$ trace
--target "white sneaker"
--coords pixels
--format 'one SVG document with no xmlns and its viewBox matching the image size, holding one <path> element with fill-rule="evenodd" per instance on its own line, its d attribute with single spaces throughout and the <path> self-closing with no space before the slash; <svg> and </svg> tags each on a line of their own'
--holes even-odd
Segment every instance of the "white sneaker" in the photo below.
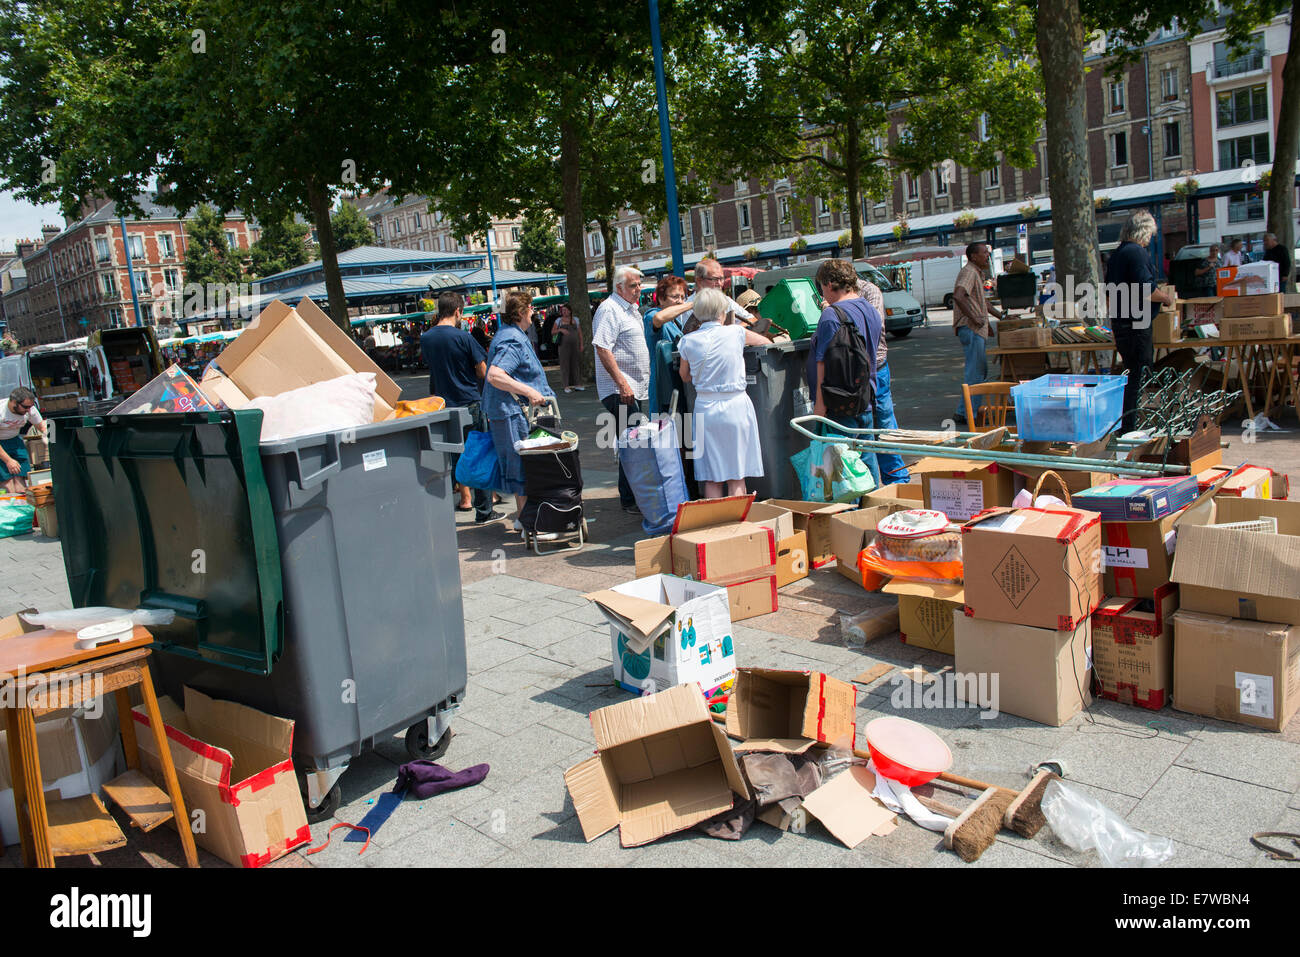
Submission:
<svg viewBox="0 0 1300 957">
<path fill-rule="evenodd" d="M 574 391 L 585 392 L 585 387 L 579 386 L 573 388 L 576 390 Z"/>
<path fill-rule="evenodd" d="M 566 387 L 564 390 L 565 394 L 571 394 L 573 390 L 572 388 Z"/>
</svg>

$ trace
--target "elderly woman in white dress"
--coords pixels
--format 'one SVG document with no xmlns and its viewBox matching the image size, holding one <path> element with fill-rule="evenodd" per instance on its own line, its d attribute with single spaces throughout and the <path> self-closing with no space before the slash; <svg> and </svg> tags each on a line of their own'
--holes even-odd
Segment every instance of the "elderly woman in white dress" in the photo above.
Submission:
<svg viewBox="0 0 1300 957">
<path fill-rule="evenodd" d="M 703 483 L 705 498 L 746 495 L 745 478 L 764 476 L 755 410 L 747 394 L 743 352 L 745 345 L 767 345 L 769 340 L 734 323 L 728 313 L 728 299 L 720 290 L 708 288 L 695 292 L 692 311 L 701 324 L 697 330 L 683 337 L 678 346 L 681 361 L 680 372 L 683 380 L 694 383 L 696 394 L 694 410 L 695 477 Z"/>
</svg>

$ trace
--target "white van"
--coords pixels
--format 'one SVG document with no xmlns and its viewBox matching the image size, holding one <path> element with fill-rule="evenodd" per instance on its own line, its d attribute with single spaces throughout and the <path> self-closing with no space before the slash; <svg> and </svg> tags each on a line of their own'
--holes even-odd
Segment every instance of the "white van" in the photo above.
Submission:
<svg viewBox="0 0 1300 957">
<path fill-rule="evenodd" d="M 907 266 L 910 272 L 910 293 L 927 307 L 953 308 L 953 295 L 957 275 L 968 260 L 959 246 L 954 255 L 905 260 L 906 250 L 901 251 L 890 258 L 894 264 Z M 1004 255 L 1001 249 L 992 249 L 990 260 L 990 275 L 997 276 L 1003 271 Z"/>
<path fill-rule="evenodd" d="M 916 327 L 924 324 L 924 315 L 920 303 L 911 295 L 892 282 L 874 266 L 864 261 L 855 261 L 851 264 L 860 276 L 881 288 L 885 310 L 885 330 L 899 338 L 905 337 Z M 753 279 L 753 288 L 764 296 L 784 279 L 806 278 L 813 279 L 823 260 L 816 260 L 786 267 L 766 270 L 757 273 Z"/>
</svg>

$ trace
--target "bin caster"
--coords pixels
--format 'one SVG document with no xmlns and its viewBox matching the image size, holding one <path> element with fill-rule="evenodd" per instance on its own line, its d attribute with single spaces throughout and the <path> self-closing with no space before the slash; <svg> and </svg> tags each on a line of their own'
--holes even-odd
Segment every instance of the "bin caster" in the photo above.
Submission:
<svg viewBox="0 0 1300 957">
<path fill-rule="evenodd" d="M 318 823 L 332 816 L 341 804 L 341 786 L 336 782 L 325 795 L 322 801 L 316 808 L 312 808 L 306 794 L 303 795 L 307 821 L 311 824 Z"/>
<path fill-rule="evenodd" d="M 433 745 L 429 745 L 429 721 L 421 720 L 409 727 L 405 737 L 405 745 L 408 755 L 414 760 L 434 760 L 446 753 L 451 742 L 452 734 L 450 727 L 446 729 Z"/>
</svg>

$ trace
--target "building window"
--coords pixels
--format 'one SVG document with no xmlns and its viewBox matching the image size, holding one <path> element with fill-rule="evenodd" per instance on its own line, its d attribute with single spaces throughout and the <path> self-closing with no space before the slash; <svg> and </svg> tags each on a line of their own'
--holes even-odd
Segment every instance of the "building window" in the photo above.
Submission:
<svg viewBox="0 0 1300 957">
<path fill-rule="evenodd" d="M 1111 135 L 1111 163 L 1112 167 L 1123 167 L 1128 166 L 1127 135 L 1125 132 L 1118 132 Z"/>
<path fill-rule="evenodd" d="M 108 317 L 110 326 L 115 327 L 121 325 L 121 312 L 116 308 L 110 308 L 108 311 Z"/>
<path fill-rule="evenodd" d="M 180 287 L 180 275 L 178 270 L 174 269 L 164 270 L 164 280 L 166 288 L 169 292 L 174 293 L 178 291 Z"/>
<path fill-rule="evenodd" d="M 1231 55 L 1227 41 L 1219 41 L 1214 44 L 1213 76 L 1217 78 L 1228 77 L 1263 69 L 1264 63 L 1263 34 L 1255 34 L 1252 38 L 1251 48 L 1243 55 L 1235 57 Z"/>
<path fill-rule="evenodd" d="M 984 174 L 985 187 L 990 189 L 1000 186 L 1000 166 L 995 166 Z"/>
<path fill-rule="evenodd" d="M 394 219 L 392 222 L 393 228 L 393 232 L 394 236 L 401 236 L 401 219 Z"/>
<path fill-rule="evenodd" d="M 517 244 L 521 241 L 521 228 L 517 226 L 513 226 L 511 229 L 511 233 L 512 241 Z"/>
<path fill-rule="evenodd" d="M 1161 70 L 1161 92 L 1163 101 L 1167 102 L 1179 99 L 1178 71 L 1177 67 L 1172 67 Z"/>
<path fill-rule="evenodd" d="M 979 118 L 978 127 L 979 139 L 986 142 L 989 138 L 989 119 L 987 113 L 982 113 Z"/>
<path fill-rule="evenodd" d="M 592 232 L 590 236 L 592 255 L 598 256 L 603 254 L 603 238 L 599 232 Z"/>
<path fill-rule="evenodd" d="M 383 230 L 382 222 L 376 222 L 375 225 L 376 238 L 381 241 L 382 241 L 384 237 Z"/>
<path fill-rule="evenodd" d="M 105 237 L 98 237 L 95 239 L 96 259 L 98 263 L 106 263 L 111 261 L 111 251 L 109 239 Z"/>
<path fill-rule="evenodd" d="M 148 295 L 150 291 L 148 281 L 148 275 L 146 270 L 134 271 L 134 281 L 135 289 L 138 295 Z"/>
<path fill-rule="evenodd" d="M 414 215 L 414 225 L 416 230 L 422 228 L 422 215 L 417 211 Z"/>
<path fill-rule="evenodd" d="M 827 201 L 824 197 L 818 196 L 815 201 L 816 211 L 818 219 L 829 219 L 830 213 Z"/>
<path fill-rule="evenodd" d="M 947 196 L 949 192 L 949 184 L 945 181 L 942 169 L 934 171 L 934 192 L 935 196 Z"/>
<path fill-rule="evenodd" d="M 748 202 L 743 202 L 738 205 L 738 209 L 740 228 L 747 229 L 751 229 L 750 207 Z"/>
<path fill-rule="evenodd" d="M 167 233 L 162 233 L 157 238 L 162 258 L 175 258 L 175 250 L 172 235 Z"/>
<path fill-rule="evenodd" d="M 713 218 L 711 209 L 706 208 L 701 211 L 702 221 L 703 235 L 710 236 L 713 234 Z"/>
<path fill-rule="evenodd" d="M 1219 169 L 1233 169 L 1243 166 L 1248 160 L 1256 165 L 1270 163 L 1269 138 L 1268 132 L 1254 135 L 1219 141 Z"/>
<path fill-rule="evenodd" d="M 115 274 L 111 273 L 105 273 L 100 276 L 102 289 L 105 295 L 113 296 L 117 295 L 117 284 Z"/>
<path fill-rule="evenodd" d="M 1217 122 L 1219 127 L 1225 127 L 1269 120 L 1267 105 L 1267 90 L 1265 85 L 1257 85 L 1217 94 Z"/>
<path fill-rule="evenodd" d="M 735 193 L 740 194 L 747 193 L 749 189 L 749 185 L 747 180 L 739 179 L 735 181 Z"/>
<path fill-rule="evenodd" d="M 627 227 L 628 245 L 628 249 L 637 249 L 641 247 L 642 242 L 641 227 L 634 224 Z"/>
<path fill-rule="evenodd" d="M 144 248 L 143 237 L 135 235 L 128 236 L 131 259 L 144 259 Z"/>
<path fill-rule="evenodd" d="M 1163 145 L 1165 158 L 1181 156 L 1181 124 L 1175 121 L 1167 123 L 1163 129 Z"/>
<path fill-rule="evenodd" d="M 1229 196 L 1228 211 L 1228 221 L 1232 224 L 1264 219 L 1264 200 L 1261 193 L 1242 193 Z"/>
<path fill-rule="evenodd" d="M 908 201 L 914 201 L 919 199 L 919 186 L 918 181 L 908 174 L 904 174 L 904 184 Z"/>
<path fill-rule="evenodd" d="M 778 199 L 778 215 L 781 222 L 787 224 L 790 220 L 790 198 L 783 196 Z"/>
<path fill-rule="evenodd" d="M 1124 88 L 1122 82 L 1109 83 L 1109 109 L 1110 113 L 1118 113 L 1124 111 Z"/>
<path fill-rule="evenodd" d="M 228 229 L 225 233 L 225 237 L 229 248 L 233 250 L 238 248 L 237 236 L 235 232 Z"/>
</svg>

